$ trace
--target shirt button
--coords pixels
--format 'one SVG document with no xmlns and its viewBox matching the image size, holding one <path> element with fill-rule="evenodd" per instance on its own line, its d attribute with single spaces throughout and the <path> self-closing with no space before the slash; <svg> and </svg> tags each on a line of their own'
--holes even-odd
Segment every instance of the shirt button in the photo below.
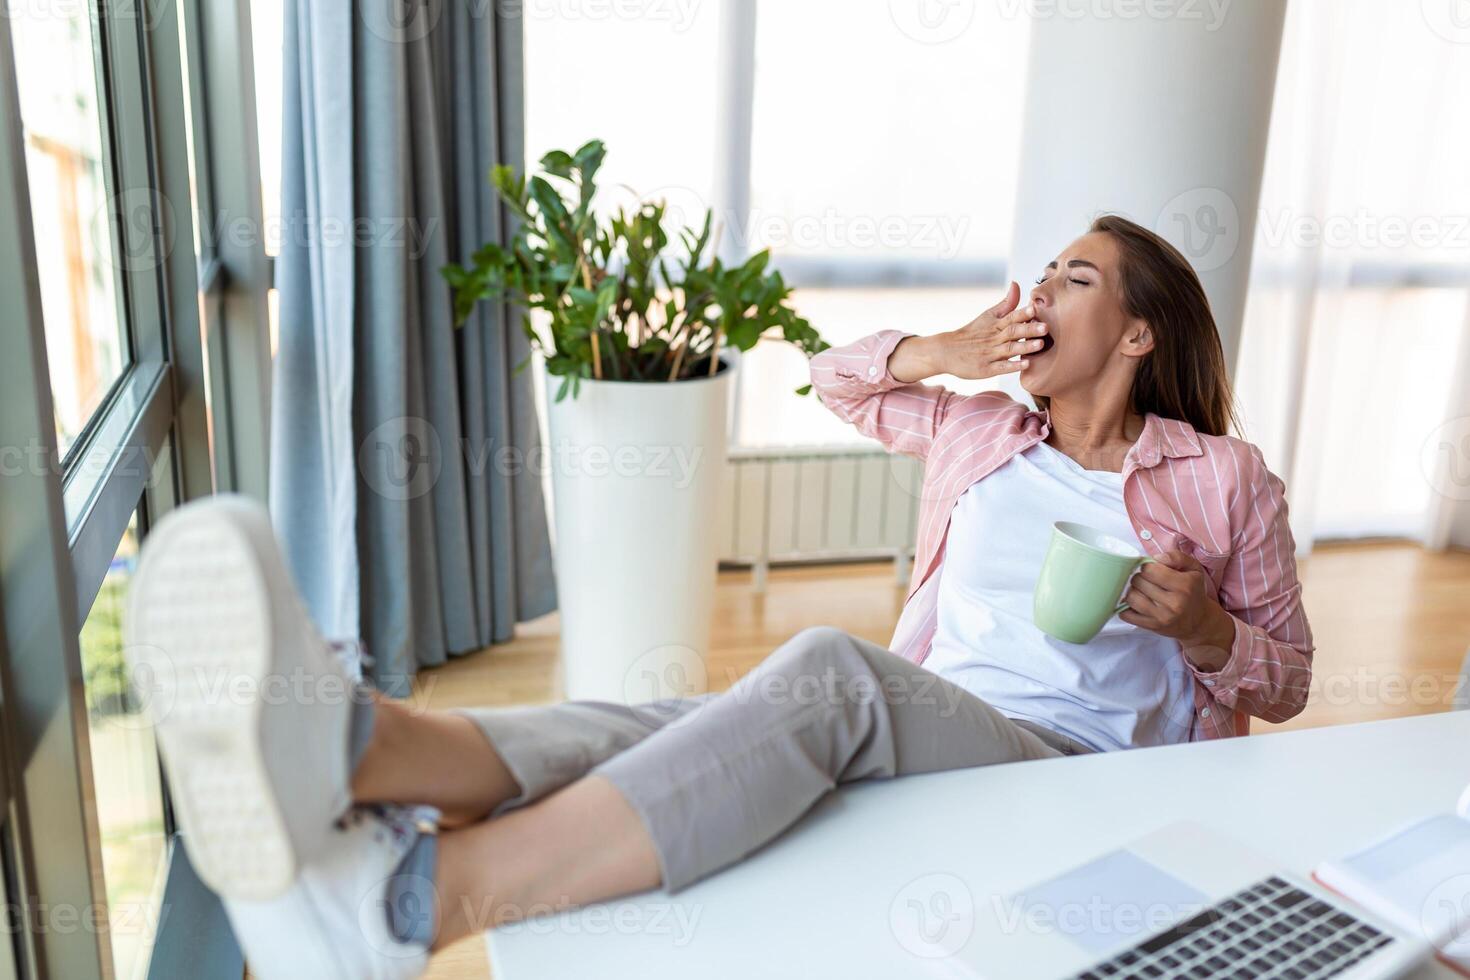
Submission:
<svg viewBox="0 0 1470 980">
<path fill-rule="evenodd" d="M 1201 718 L 1209 718 L 1211 713 L 1211 709 L 1207 707 L 1201 710 Z"/>
<path fill-rule="evenodd" d="M 868 371 L 868 376 L 873 376 L 877 374 L 878 370 L 876 366 L 869 366 Z"/>
<path fill-rule="evenodd" d="M 1145 529 L 1140 532 L 1140 538 L 1146 541 L 1152 539 L 1152 535 L 1151 530 Z"/>
<path fill-rule="evenodd" d="M 1207 687 L 1211 687 L 1215 686 L 1215 681 L 1211 679 L 1202 679 L 1202 683 Z"/>
</svg>

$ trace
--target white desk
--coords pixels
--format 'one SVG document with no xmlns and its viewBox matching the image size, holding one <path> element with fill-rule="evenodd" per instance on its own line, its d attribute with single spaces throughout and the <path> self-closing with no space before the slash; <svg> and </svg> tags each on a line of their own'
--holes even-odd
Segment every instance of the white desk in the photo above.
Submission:
<svg viewBox="0 0 1470 980">
<path fill-rule="evenodd" d="M 1305 873 L 1322 858 L 1352 850 L 1398 822 L 1451 809 L 1470 778 L 1470 711 L 1424 717 L 966 770 L 854 785 L 829 796 L 792 830 L 742 863 L 669 898 L 657 892 L 527 922 L 487 935 L 495 980 L 599 980 L 687 978 L 846 980 L 989 976 L 984 936 L 1000 927 L 994 900 L 1105 852 L 1175 819 L 1191 818 L 1236 837 L 1289 869 Z M 974 932 L 951 960 L 915 956 L 899 939 L 889 917 L 903 914 L 908 900 L 960 899 L 970 892 Z M 1423 977 L 1456 976 L 1437 964 L 1420 972 Z"/>
</svg>

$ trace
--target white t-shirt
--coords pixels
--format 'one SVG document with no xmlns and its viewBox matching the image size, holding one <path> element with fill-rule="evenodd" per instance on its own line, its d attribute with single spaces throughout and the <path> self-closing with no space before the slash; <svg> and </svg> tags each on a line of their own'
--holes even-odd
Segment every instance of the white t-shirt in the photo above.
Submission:
<svg viewBox="0 0 1470 980">
<path fill-rule="evenodd" d="M 1042 441 L 1014 457 L 962 493 L 952 513 L 939 586 L 936 635 L 924 666 L 990 703 L 1006 715 L 1045 725 L 1099 751 L 1187 741 L 1194 717 L 1192 679 L 1177 641 L 1112 618 L 1090 643 L 1073 645 L 1045 634 L 1032 621 L 1033 590 L 1057 520 L 1069 520 L 1095 527 L 1143 551 L 1122 502 L 1122 474 L 1088 469 Z"/>
</svg>

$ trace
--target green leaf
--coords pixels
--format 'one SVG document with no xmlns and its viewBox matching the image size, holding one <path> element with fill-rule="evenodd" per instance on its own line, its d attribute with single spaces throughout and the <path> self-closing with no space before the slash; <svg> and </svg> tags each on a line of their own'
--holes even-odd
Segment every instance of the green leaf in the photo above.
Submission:
<svg viewBox="0 0 1470 980">
<path fill-rule="evenodd" d="M 558 192 L 543 178 L 539 176 L 532 178 L 529 185 L 531 198 L 536 204 L 547 227 L 547 231 L 570 251 L 572 246 L 569 234 L 571 229 L 570 216 L 564 201 Z"/>
<path fill-rule="evenodd" d="M 595 139 L 589 141 L 577 150 L 575 154 L 576 163 L 582 172 L 582 180 L 589 183 L 600 167 L 606 155 L 605 144 L 600 140 Z"/>
<path fill-rule="evenodd" d="M 600 283 L 595 293 L 596 312 L 595 317 L 596 322 L 600 323 L 606 319 L 616 299 L 619 286 L 619 280 L 609 277 Z M 618 336 L 622 336 L 621 332 Z"/>
<path fill-rule="evenodd" d="M 491 169 L 490 179 L 510 218 L 504 240 L 484 244 L 471 257 L 444 266 L 439 272 L 449 291 L 457 325 L 470 318 L 480 301 L 511 302 L 518 308 L 516 316 L 532 350 L 542 355 L 548 375 L 562 378 L 556 398 L 577 397 L 582 380 L 594 377 L 591 339 L 595 330 L 608 376 L 655 380 L 667 378 L 676 344 L 690 345 L 681 369 L 686 375 L 714 349 L 714 342 L 746 350 L 768 337 L 789 342 L 809 356 L 829 346 L 791 304 L 791 290 L 765 250 L 729 267 L 712 251 L 714 218 L 708 209 L 689 228 L 674 224 L 663 201 L 647 201 L 600 218 L 591 207 L 607 147 L 599 140 L 589 140 L 573 153 L 554 149 L 542 156 L 535 174 L 522 174 L 503 164 Z M 484 320 L 486 330 L 503 321 L 497 317 Z"/>
<path fill-rule="evenodd" d="M 517 176 L 510 166 L 501 164 L 492 168 L 491 183 L 501 197 L 522 220 L 528 220 L 529 216 L 526 212 L 526 194 L 524 178 Z"/>
<path fill-rule="evenodd" d="M 549 173 L 558 177 L 570 179 L 573 171 L 577 164 L 571 155 L 561 150 L 552 150 L 541 157 L 540 166 Z"/>
<path fill-rule="evenodd" d="M 761 321 L 753 319 L 742 319 L 726 326 L 725 335 L 728 341 L 742 351 L 747 351 L 754 347 L 764 331 L 764 327 Z"/>
<path fill-rule="evenodd" d="M 744 281 L 750 281 L 755 279 L 763 273 L 770 259 L 770 250 L 764 250 L 752 256 L 740 267 L 739 274 L 740 279 Z"/>
<path fill-rule="evenodd" d="M 486 243 L 472 255 L 472 262 L 476 265 L 482 266 L 489 265 L 506 265 L 510 257 L 501 246 L 495 243 Z"/>
</svg>

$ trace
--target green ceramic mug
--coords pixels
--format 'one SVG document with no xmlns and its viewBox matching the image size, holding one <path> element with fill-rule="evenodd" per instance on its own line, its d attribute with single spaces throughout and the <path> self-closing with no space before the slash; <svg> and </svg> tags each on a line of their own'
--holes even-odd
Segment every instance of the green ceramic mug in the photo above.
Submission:
<svg viewBox="0 0 1470 980">
<path fill-rule="evenodd" d="M 1121 599 L 1136 571 L 1145 563 L 1155 561 L 1119 539 L 1100 530 L 1072 522 L 1060 521 L 1053 524 L 1053 535 L 1039 575 L 1033 598 L 1033 621 L 1044 632 L 1066 642 L 1081 644 L 1091 641 L 1111 617 L 1129 607 Z"/>
</svg>

